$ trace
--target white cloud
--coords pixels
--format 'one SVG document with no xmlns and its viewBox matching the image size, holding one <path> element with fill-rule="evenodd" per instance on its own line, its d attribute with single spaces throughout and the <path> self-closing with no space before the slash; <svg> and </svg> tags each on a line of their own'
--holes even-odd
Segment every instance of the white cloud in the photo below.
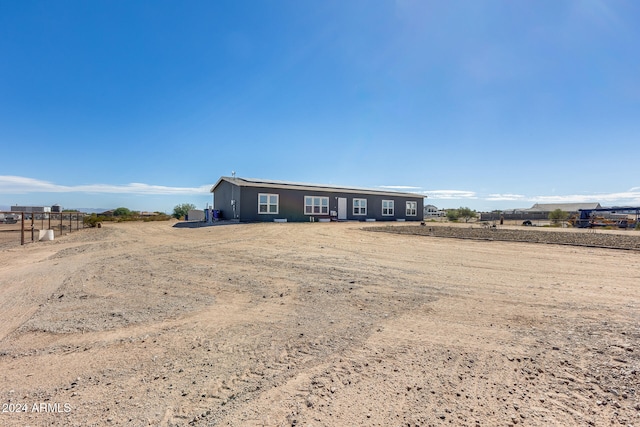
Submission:
<svg viewBox="0 0 640 427">
<path fill-rule="evenodd" d="M 122 185 L 96 184 L 67 186 L 30 178 L 15 176 L 0 176 L 0 193 L 7 194 L 46 193 L 98 193 L 151 195 L 206 194 L 210 191 L 211 185 L 205 185 L 198 187 L 173 187 L 153 185 L 141 183 L 131 183 Z"/>
<path fill-rule="evenodd" d="M 460 190 L 432 190 L 423 192 L 430 198 L 435 199 L 477 199 L 476 193 L 472 191 Z"/>
<path fill-rule="evenodd" d="M 532 201 L 540 203 L 571 203 L 594 202 L 598 202 L 604 205 L 632 205 L 636 206 L 640 205 L 640 187 L 635 187 L 625 192 L 604 193 L 585 195 L 563 195 L 541 196 L 537 196 L 530 199 Z"/>
<path fill-rule="evenodd" d="M 416 190 L 421 188 L 422 187 L 410 186 L 390 185 L 381 185 L 383 186 L 379 186 L 379 188 L 392 189 L 399 189 Z"/>
<path fill-rule="evenodd" d="M 526 200 L 526 196 L 517 194 L 489 194 L 485 199 L 485 200 L 494 201 L 511 201 Z"/>
<path fill-rule="evenodd" d="M 606 193 L 578 194 L 556 195 L 556 194 L 532 196 L 512 193 L 501 193 L 479 194 L 473 191 L 463 190 L 432 190 L 423 192 L 429 199 L 442 200 L 448 200 L 465 199 L 492 202 L 502 202 L 501 205 L 510 202 L 514 202 L 521 203 L 525 202 L 533 204 L 536 203 L 589 203 L 598 202 L 605 206 L 640 206 L 640 187 L 633 187 L 627 191 Z"/>
</svg>

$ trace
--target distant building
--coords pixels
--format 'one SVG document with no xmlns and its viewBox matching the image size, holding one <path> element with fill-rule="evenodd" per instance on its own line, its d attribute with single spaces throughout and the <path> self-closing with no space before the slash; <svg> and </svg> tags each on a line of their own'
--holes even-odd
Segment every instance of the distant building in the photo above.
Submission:
<svg viewBox="0 0 640 427">
<path fill-rule="evenodd" d="M 446 211 L 438 209 L 436 206 L 432 205 L 428 204 L 430 205 L 425 205 L 424 210 L 424 217 L 427 218 L 443 217 L 446 216 Z"/>
<path fill-rule="evenodd" d="M 588 209 L 597 209 L 601 208 L 600 203 L 560 203 L 540 204 L 536 203 L 530 208 L 527 211 L 531 213 L 549 213 L 559 209 L 565 212 L 572 213 L 577 213 L 581 209 L 585 210 Z"/>
<path fill-rule="evenodd" d="M 525 208 L 505 210 L 501 212 L 482 213 L 480 219 L 485 221 L 498 219 L 502 216 L 505 220 L 545 220 L 549 218 L 549 214 L 555 210 L 559 209 L 572 215 L 577 215 L 579 210 L 596 209 L 601 209 L 600 203 L 594 202 L 592 203 L 558 203 L 542 204 L 536 203 L 530 208 Z"/>
<path fill-rule="evenodd" d="M 11 206 L 11 212 L 15 212 L 36 213 L 50 213 L 51 211 L 51 207 L 45 206 L 19 206 L 15 205 L 17 206 Z"/>
</svg>

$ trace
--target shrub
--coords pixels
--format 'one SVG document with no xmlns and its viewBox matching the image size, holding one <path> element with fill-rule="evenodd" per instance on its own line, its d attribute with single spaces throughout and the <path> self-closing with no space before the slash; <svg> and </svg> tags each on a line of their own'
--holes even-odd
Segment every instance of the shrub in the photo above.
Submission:
<svg viewBox="0 0 640 427">
<path fill-rule="evenodd" d="M 569 216 L 568 212 L 562 211 L 561 209 L 557 209 L 549 213 L 549 221 L 550 219 L 553 224 L 559 224 L 569 218 Z"/>
<path fill-rule="evenodd" d="M 121 217 L 125 216 L 129 216 L 133 213 L 127 208 L 123 207 L 119 207 L 113 211 L 113 215 L 116 216 Z"/>
<path fill-rule="evenodd" d="M 454 222 L 458 221 L 459 217 L 459 213 L 458 210 L 454 209 L 450 209 L 449 211 L 448 209 L 446 215 L 449 221 L 453 221 Z"/>
<path fill-rule="evenodd" d="M 461 207 L 456 211 L 458 211 L 458 215 L 464 219 L 466 224 L 471 218 L 476 218 L 477 214 L 476 211 L 469 209 L 471 208 L 465 207 Z"/>
<path fill-rule="evenodd" d="M 99 215 L 95 214 L 97 213 L 93 213 L 90 215 L 86 216 L 85 215 L 83 220 L 85 225 L 89 226 L 90 227 L 95 227 L 100 223 L 107 221 L 112 221 L 116 220 L 112 217 L 110 217 Z"/>
<path fill-rule="evenodd" d="M 177 219 L 184 217 L 188 214 L 189 210 L 193 210 L 196 209 L 195 205 L 186 203 L 183 204 L 174 206 L 173 214 L 172 216 Z"/>
<path fill-rule="evenodd" d="M 94 213 L 92 213 L 92 214 L 88 216 L 84 216 L 83 221 L 86 226 L 92 227 L 96 227 L 99 221 L 98 220 L 98 216 Z"/>
</svg>

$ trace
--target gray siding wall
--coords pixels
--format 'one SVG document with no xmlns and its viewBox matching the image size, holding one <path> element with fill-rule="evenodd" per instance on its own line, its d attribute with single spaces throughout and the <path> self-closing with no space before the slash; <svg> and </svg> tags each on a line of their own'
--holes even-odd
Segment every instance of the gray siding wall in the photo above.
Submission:
<svg viewBox="0 0 640 427">
<path fill-rule="evenodd" d="M 234 210 L 231 201 L 236 199 L 236 217 L 239 217 L 241 204 L 241 188 L 223 180 L 216 188 L 214 192 L 213 206 L 215 210 L 220 210 L 223 219 L 234 219 Z"/>
<path fill-rule="evenodd" d="M 339 193 L 310 190 L 300 190 L 278 189 L 251 187 L 239 187 L 226 182 L 221 182 L 214 194 L 214 209 L 221 210 L 225 219 L 233 218 L 230 201 L 232 197 L 236 197 L 236 210 L 241 221 L 266 221 L 271 222 L 275 219 L 285 219 L 291 222 L 309 222 L 311 217 L 318 218 L 330 218 L 329 214 L 322 215 L 318 214 L 308 215 L 304 214 L 304 196 L 310 196 L 329 197 L 329 212 L 338 210 L 338 198 L 347 198 L 347 220 L 357 220 L 374 219 L 378 221 L 394 221 L 399 218 L 408 221 L 423 221 L 424 198 L 419 197 L 368 195 L 360 195 L 353 193 Z M 275 194 L 279 195 L 279 214 L 262 214 L 258 212 L 258 193 Z M 353 206 L 353 199 L 367 199 L 367 215 L 354 215 Z M 382 200 L 394 200 L 394 216 L 382 216 Z M 406 201 L 416 202 L 416 216 L 406 216 Z"/>
</svg>

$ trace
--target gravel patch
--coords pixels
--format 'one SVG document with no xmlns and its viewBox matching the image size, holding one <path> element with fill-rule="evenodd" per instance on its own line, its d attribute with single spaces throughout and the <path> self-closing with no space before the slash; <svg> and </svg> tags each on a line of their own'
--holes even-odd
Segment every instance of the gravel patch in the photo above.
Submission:
<svg viewBox="0 0 640 427">
<path fill-rule="evenodd" d="M 588 229 L 578 231 L 572 230 L 563 231 L 559 230 L 547 231 L 533 228 L 513 229 L 461 227 L 457 226 L 427 225 L 425 226 L 399 226 L 369 227 L 363 228 L 368 231 L 427 236 L 432 237 L 495 241 L 505 241 L 550 244 L 606 248 L 628 250 L 640 250 L 640 233 L 630 230 L 628 235 L 603 233 Z"/>
</svg>

